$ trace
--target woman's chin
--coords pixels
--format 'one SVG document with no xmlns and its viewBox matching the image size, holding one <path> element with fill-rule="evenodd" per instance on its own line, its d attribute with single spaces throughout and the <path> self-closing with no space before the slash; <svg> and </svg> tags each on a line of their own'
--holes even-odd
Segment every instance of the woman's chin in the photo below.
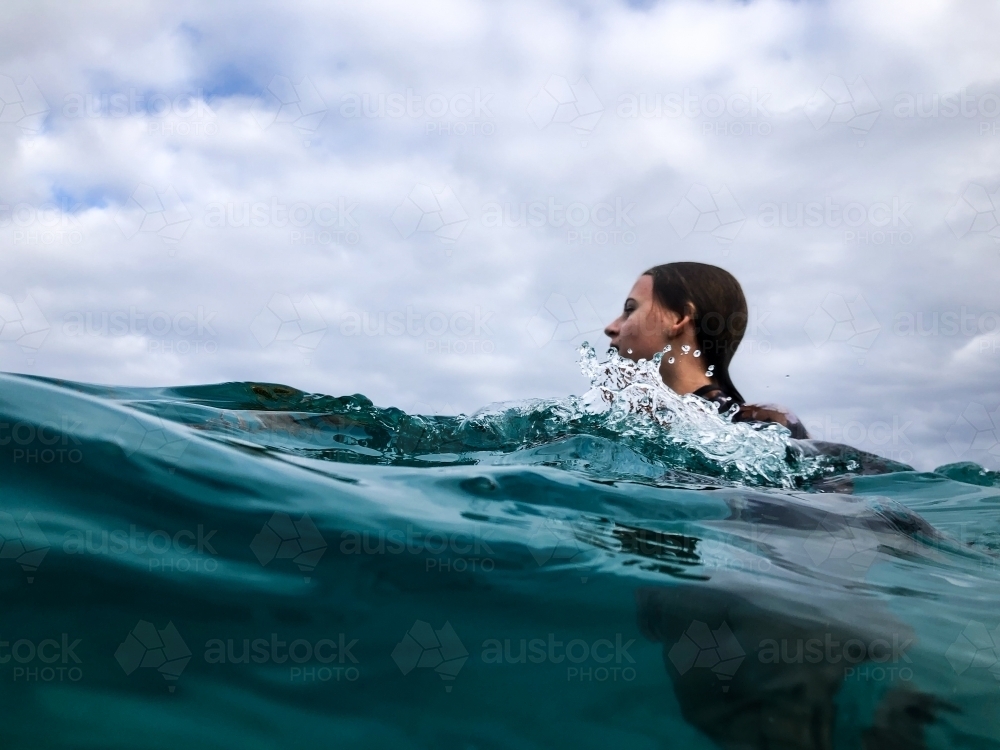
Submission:
<svg viewBox="0 0 1000 750">
<path fill-rule="evenodd" d="M 638 351 L 623 345 L 615 344 L 610 344 L 608 348 L 616 353 L 623 358 L 634 362 L 638 362 L 642 359 L 650 360 L 657 352 L 651 352 L 647 353 Z"/>
</svg>

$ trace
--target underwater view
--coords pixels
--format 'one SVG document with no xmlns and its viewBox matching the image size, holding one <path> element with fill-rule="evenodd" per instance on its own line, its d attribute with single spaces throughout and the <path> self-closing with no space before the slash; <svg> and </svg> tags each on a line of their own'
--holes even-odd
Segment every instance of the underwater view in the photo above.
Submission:
<svg viewBox="0 0 1000 750">
<path fill-rule="evenodd" d="M 468 416 L 423 416 L 375 406 L 365 395 L 326 396 L 275 384 L 241 383 L 169 388 L 116 388 L 16 375 L 0 377 L 0 462 L 2 466 L 0 688 L 8 718 L 0 727 L 3 748 L 549 748 L 1000 748 L 1000 520 L 1000 475 L 965 462 L 923 472 L 836 444 L 792 439 L 781 425 L 734 424 L 697 396 L 677 396 L 658 379 L 654 363 L 599 358 L 584 345 L 580 363 L 591 387 L 582 397 L 492 405 Z"/>
</svg>

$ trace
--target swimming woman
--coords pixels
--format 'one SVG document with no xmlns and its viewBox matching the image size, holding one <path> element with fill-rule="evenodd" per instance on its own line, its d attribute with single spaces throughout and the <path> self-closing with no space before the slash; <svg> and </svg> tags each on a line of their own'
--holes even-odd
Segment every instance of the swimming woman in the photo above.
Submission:
<svg viewBox="0 0 1000 750">
<path fill-rule="evenodd" d="M 660 373 L 665 384 L 678 394 L 693 394 L 716 404 L 722 413 L 737 405 L 734 421 L 774 422 L 789 428 L 793 438 L 805 439 L 808 435 L 802 423 L 791 413 L 776 406 L 747 404 L 729 376 L 729 364 L 744 335 L 747 323 L 747 303 L 740 284 L 730 273 L 716 266 L 694 262 L 677 262 L 656 266 L 643 273 L 634 284 L 625 302 L 622 314 L 605 329 L 611 345 L 622 356 L 632 360 L 650 359 L 669 345 L 672 351 L 661 360 Z"/>
</svg>

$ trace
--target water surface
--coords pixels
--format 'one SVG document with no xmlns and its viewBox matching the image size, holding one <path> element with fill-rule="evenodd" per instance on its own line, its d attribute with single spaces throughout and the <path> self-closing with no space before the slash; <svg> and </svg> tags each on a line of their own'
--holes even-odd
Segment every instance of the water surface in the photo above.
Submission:
<svg viewBox="0 0 1000 750">
<path fill-rule="evenodd" d="M 791 440 L 782 428 L 730 424 L 704 404 L 659 388 L 646 369 L 584 355 L 584 368 L 594 387 L 585 397 L 494 406 L 467 417 L 427 417 L 377 407 L 363 396 L 316 396 L 278 385 L 245 383 L 156 389 L 110 388 L 16 376 L 0 376 L 0 582 L 0 687 L 8 717 L 0 729 L 5 748 L 318 748 L 990 747 L 1000 745 L 1000 574 L 1000 476 L 965 463 L 923 473 L 847 449 Z"/>
</svg>

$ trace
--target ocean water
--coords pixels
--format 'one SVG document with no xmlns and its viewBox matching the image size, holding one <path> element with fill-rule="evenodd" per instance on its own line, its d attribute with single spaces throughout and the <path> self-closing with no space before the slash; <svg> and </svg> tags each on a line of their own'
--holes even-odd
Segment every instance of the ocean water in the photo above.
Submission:
<svg viewBox="0 0 1000 750">
<path fill-rule="evenodd" d="M 1000 747 L 1000 475 L 965 463 L 922 472 L 837 445 L 791 440 L 783 428 L 733 424 L 695 397 L 678 397 L 659 384 L 652 364 L 599 359 L 585 348 L 581 362 L 592 388 L 579 398 L 497 405 L 463 417 L 429 417 L 376 406 L 363 396 L 317 396 L 279 385 L 247 383 L 152 389 L 102 387 L 13 375 L 0 376 L 0 695 L 6 710 L 0 736 L 2 748 L 761 748 Z"/>
</svg>

